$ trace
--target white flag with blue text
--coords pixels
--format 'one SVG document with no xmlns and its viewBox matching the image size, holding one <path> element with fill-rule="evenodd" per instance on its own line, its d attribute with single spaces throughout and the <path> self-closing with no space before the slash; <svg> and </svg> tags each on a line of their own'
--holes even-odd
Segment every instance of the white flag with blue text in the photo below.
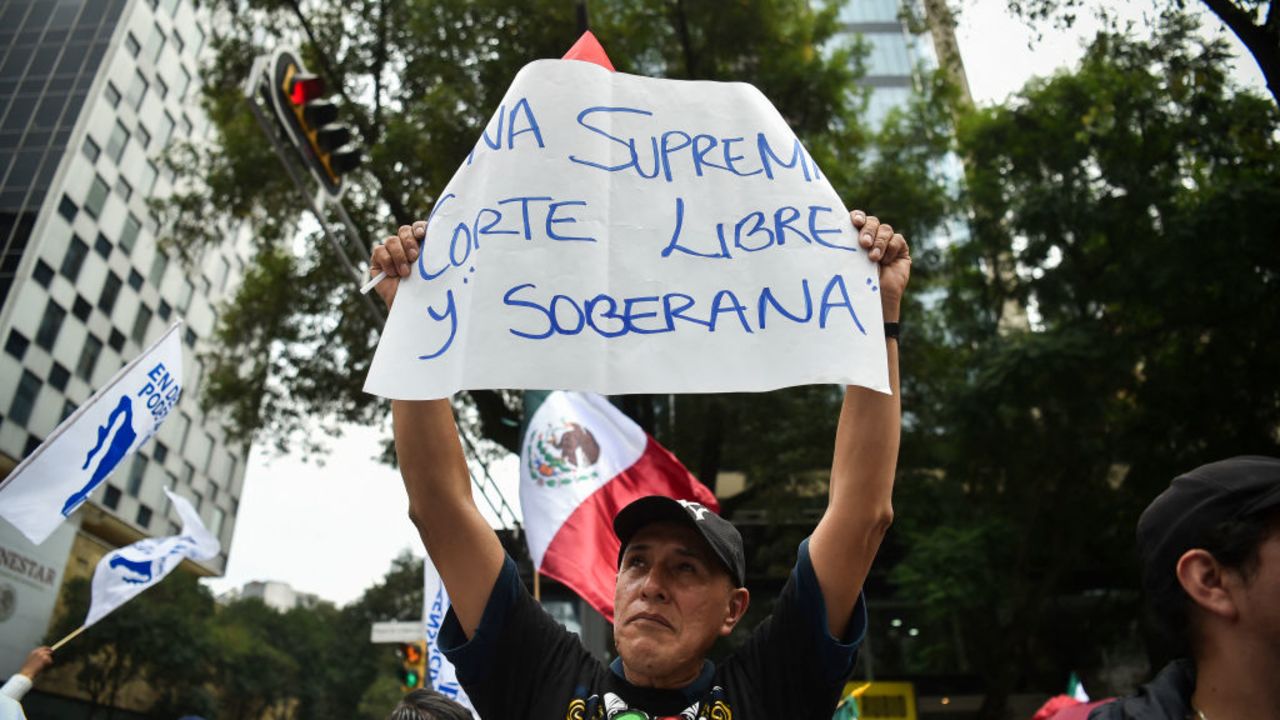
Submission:
<svg viewBox="0 0 1280 720">
<path fill-rule="evenodd" d="M 475 716 L 473 705 L 457 680 L 455 669 L 440 649 L 438 637 L 450 605 L 449 597 L 437 570 L 428 556 L 424 561 L 424 617 L 427 641 L 427 685 L 465 707 Z"/>
<path fill-rule="evenodd" d="M 151 438 L 178 401 L 183 387 L 180 323 L 175 323 L 155 344 L 124 367 L 63 423 L 0 484 L 0 514 L 34 543 L 40 544 L 128 457 Z"/>
<path fill-rule="evenodd" d="M 150 587 L 158 583 L 186 558 L 201 560 L 217 557 L 221 549 L 219 541 L 202 523 L 197 512 L 186 499 L 175 494 L 166 487 L 165 491 L 183 523 L 180 535 L 160 538 L 147 538 L 109 553 L 99 561 L 92 580 L 90 609 L 84 622 L 85 627 L 90 626 L 115 609 Z"/>
</svg>

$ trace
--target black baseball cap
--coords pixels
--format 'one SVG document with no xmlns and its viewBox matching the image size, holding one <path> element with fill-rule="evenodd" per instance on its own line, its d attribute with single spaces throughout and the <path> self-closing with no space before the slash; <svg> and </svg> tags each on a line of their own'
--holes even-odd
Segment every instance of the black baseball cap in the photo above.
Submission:
<svg viewBox="0 0 1280 720">
<path fill-rule="evenodd" d="M 723 562 L 736 588 L 745 585 L 745 559 L 743 542 L 740 533 L 731 523 L 700 503 L 655 495 L 641 498 L 630 503 L 617 513 L 613 521 L 614 530 L 620 541 L 618 562 L 621 566 L 622 556 L 632 537 L 645 526 L 657 522 L 667 522 L 684 525 L 694 529 L 704 538 L 714 553 Z"/>
<path fill-rule="evenodd" d="M 1242 456 L 1204 465 L 1177 477 L 1143 512 L 1137 525 L 1137 543 L 1142 565 L 1144 587 L 1150 596 L 1159 597 L 1180 592 L 1175 570 L 1178 560 L 1188 550 L 1203 546 L 1210 531 L 1223 522 L 1250 517 L 1280 507 L 1280 459 L 1261 456 Z"/>
</svg>

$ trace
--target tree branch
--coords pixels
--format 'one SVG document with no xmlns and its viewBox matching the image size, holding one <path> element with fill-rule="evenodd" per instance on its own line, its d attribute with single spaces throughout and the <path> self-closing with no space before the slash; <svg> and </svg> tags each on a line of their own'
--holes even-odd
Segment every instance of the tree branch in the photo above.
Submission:
<svg viewBox="0 0 1280 720">
<path fill-rule="evenodd" d="M 1232 0 L 1201 0 L 1240 39 L 1253 56 L 1263 74 L 1269 91 L 1276 102 L 1280 105 L 1280 30 L 1275 26 L 1276 4 L 1273 0 L 1268 11 L 1268 18 L 1265 26 L 1255 25 L 1252 16 L 1241 8 Z"/>
</svg>

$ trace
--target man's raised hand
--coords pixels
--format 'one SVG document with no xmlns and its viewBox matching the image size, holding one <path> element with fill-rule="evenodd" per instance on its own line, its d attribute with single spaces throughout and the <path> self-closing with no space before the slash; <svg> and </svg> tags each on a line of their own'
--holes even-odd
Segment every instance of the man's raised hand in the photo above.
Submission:
<svg viewBox="0 0 1280 720">
<path fill-rule="evenodd" d="M 854 210 L 851 214 L 852 223 L 859 233 L 859 245 L 867 251 L 870 261 L 880 264 L 879 292 L 886 322 L 897 322 L 902 297 L 909 280 L 911 265 L 910 248 L 903 235 L 894 231 L 890 225 L 882 223 L 877 217 L 868 215 L 860 210 Z"/>
<path fill-rule="evenodd" d="M 417 221 L 410 225 L 401 225 L 395 236 L 390 236 L 382 243 L 375 246 L 371 254 L 369 274 L 371 278 L 385 272 L 386 278 L 374 287 L 389 309 L 393 302 L 400 280 L 409 276 L 419 255 L 421 243 L 425 237 L 427 225 L 425 221 Z"/>
</svg>

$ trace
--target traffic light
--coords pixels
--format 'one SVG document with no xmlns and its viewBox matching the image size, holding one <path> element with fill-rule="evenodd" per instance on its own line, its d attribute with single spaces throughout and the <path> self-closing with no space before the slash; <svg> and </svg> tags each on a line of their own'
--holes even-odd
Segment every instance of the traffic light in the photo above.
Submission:
<svg viewBox="0 0 1280 720">
<path fill-rule="evenodd" d="M 399 674 L 402 687 L 406 692 L 423 686 L 426 660 L 425 643 L 420 641 L 413 643 L 402 643 L 398 646 L 397 653 L 401 660 L 402 665 Z"/>
<path fill-rule="evenodd" d="M 361 159 L 360 149 L 351 142 L 352 136 L 350 128 L 338 122 L 339 111 L 337 105 L 325 96 L 326 90 L 323 79 L 306 71 L 292 51 L 282 50 L 277 53 L 273 64 L 272 95 L 277 115 L 288 131 L 295 146 L 299 149 L 312 173 L 331 196 L 339 195 L 342 188 L 342 176 L 359 166 Z"/>
</svg>

